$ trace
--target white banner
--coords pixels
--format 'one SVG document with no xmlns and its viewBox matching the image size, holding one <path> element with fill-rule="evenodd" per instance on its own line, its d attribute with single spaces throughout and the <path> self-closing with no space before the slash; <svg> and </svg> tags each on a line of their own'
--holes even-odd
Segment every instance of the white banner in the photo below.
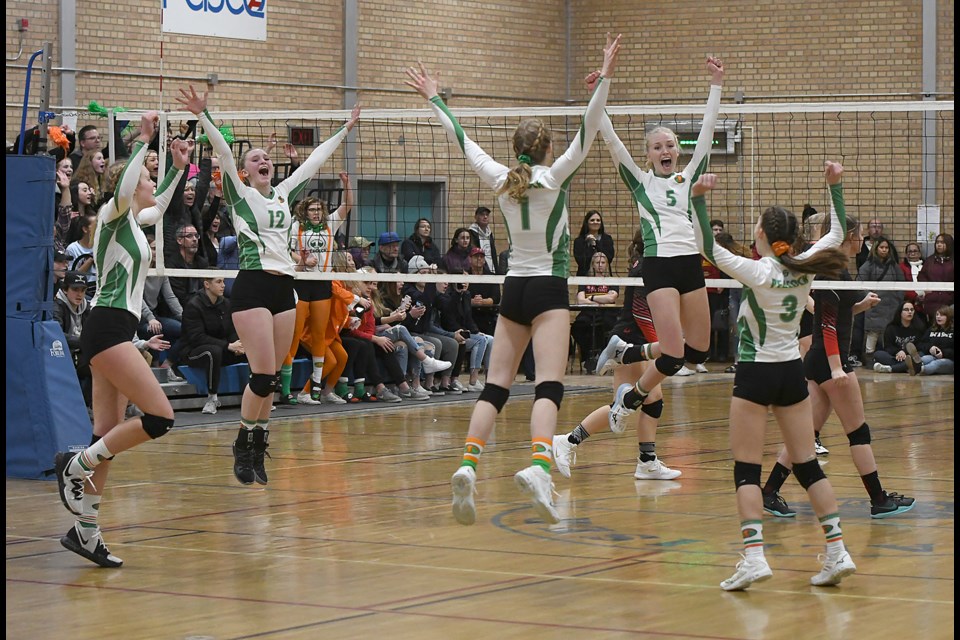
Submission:
<svg viewBox="0 0 960 640">
<path fill-rule="evenodd" d="M 266 41 L 266 10 L 267 0 L 162 0 L 162 32 Z"/>
</svg>

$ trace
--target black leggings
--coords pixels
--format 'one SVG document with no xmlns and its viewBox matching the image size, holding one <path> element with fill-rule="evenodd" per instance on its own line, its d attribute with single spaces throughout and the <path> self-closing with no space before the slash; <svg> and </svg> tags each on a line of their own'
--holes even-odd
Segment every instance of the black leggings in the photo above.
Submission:
<svg viewBox="0 0 960 640">
<path fill-rule="evenodd" d="M 209 393 L 213 394 L 217 392 L 220 380 L 222 367 L 231 365 L 243 361 L 242 357 L 217 344 L 200 344 L 191 348 L 182 361 L 185 365 L 202 368 L 206 371 L 206 379 Z"/>
<path fill-rule="evenodd" d="M 374 352 L 375 347 L 372 342 L 341 334 L 341 340 L 347 355 L 347 364 L 344 374 L 351 382 L 359 378 L 363 378 L 368 386 L 374 387 L 382 383 Z"/>
</svg>

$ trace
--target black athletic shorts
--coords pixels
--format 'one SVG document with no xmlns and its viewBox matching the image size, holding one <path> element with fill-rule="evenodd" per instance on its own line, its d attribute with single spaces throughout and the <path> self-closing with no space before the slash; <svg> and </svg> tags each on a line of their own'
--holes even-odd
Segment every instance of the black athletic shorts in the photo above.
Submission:
<svg viewBox="0 0 960 640">
<path fill-rule="evenodd" d="M 329 300 L 332 296 L 332 281 L 297 280 L 295 283 L 298 301 L 307 302 Z"/>
<path fill-rule="evenodd" d="M 811 380 L 820 385 L 832 379 L 831 370 L 826 352 L 821 349 L 813 349 L 811 348 L 804 357 L 804 373 L 807 380 Z M 849 365 L 844 357 L 842 360 L 842 368 L 844 372 L 848 374 L 854 371 Z"/>
<path fill-rule="evenodd" d="M 566 278 L 551 276 L 511 277 L 507 275 L 504 282 L 500 305 L 500 315 L 514 322 L 529 326 L 538 315 L 549 310 L 560 309 L 569 310 L 569 296 Z"/>
<path fill-rule="evenodd" d="M 803 362 L 799 359 L 787 362 L 739 362 L 737 365 L 732 395 L 759 405 L 784 407 L 793 405 L 804 400 L 809 394 L 803 368 Z"/>
<path fill-rule="evenodd" d="M 626 342 L 636 346 L 646 344 L 648 341 L 639 327 L 637 327 L 636 323 L 632 318 L 628 321 L 624 320 L 619 320 L 617 324 L 613 327 L 607 337 L 608 343 L 611 336 L 615 335 Z"/>
<path fill-rule="evenodd" d="M 124 309 L 105 307 L 93 307 L 84 323 L 80 339 L 81 353 L 84 359 L 88 362 L 97 354 L 119 344 L 132 342 L 140 322 L 135 315 Z"/>
<path fill-rule="evenodd" d="M 259 308 L 265 308 L 275 315 L 296 308 L 296 300 L 294 289 L 295 280 L 292 276 L 271 274 L 265 271 L 253 270 L 240 270 L 234 282 L 231 293 L 230 304 L 232 313 L 245 310 Z"/>
<path fill-rule="evenodd" d="M 811 313 L 805 309 L 801 316 L 799 332 L 799 338 L 803 338 L 812 335 L 813 331 L 814 314 Z"/>
<path fill-rule="evenodd" d="M 647 295 L 659 289 L 671 288 L 676 290 L 682 295 L 705 287 L 701 256 L 697 254 L 684 256 L 668 257 L 645 257 L 643 261 L 643 269 L 642 276 Z"/>
</svg>

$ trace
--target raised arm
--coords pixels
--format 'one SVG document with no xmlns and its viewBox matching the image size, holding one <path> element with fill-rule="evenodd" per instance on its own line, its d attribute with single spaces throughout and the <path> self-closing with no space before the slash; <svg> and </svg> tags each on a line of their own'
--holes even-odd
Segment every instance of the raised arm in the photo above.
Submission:
<svg viewBox="0 0 960 640">
<path fill-rule="evenodd" d="M 819 239 L 810 249 L 799 255 L 797 259 L 802 259 L 808 254 L 828 248 L 840 246 L 846 234 L 846 218 L 842 184 L 843 166 L 839 163 L 829 161 L 825 162 L 824 176 L 831 192 L 830 227 L 829 233 Z"/>
<path fill-rule="evenodd" d="M 358 104 L 352 110 L 350 119 L 328 139 L 318 146 L 302 164 L 292 173 L 290 177 L 281 182 L 278 188 L 287 192 L 289 201 L 294 201 L 302 190 L 306 187 L 309 182 L 319 171 L 322 166 L 340 145 L 342 141 L 353 128 L 359 119 L 361 110 Z"/>
<path fill-rule="evenodd" d="M 717 175 L 704 173 L 692 187 L 691 200 L 695 213 L 694 232 L 698 247 L 706 258 L 719 269 L 744 284 L 750 286 L 759 286 L 767 281 L 766 271 L 758 261 L 735 255 L 714 241 L 705 198 L 705 194 L 717 186 Z"/>
<path fill-rule="evenodd" d="M 208 92 L 198 95 L 191 84 L 187 90 L 179 89 L 180 96 L 175 99 L 189 111 L 197 116 L 200 123 L 209 140 L 214 152 L 218 157 L 223 179 L 223 187 L 224 200 L 228 206 L 236 204 L 239 195 L 246 187 L 239 174 L 230 146 L 214 123 L 207 109 Z"/>
<path fill-rule="evenodd" d="M 561 183 L 574 173 L 586 157 L 606 115 L 604 110 L 609 91 L 610 80 L 615 69 L 620 48 L 621 35 L 613 36 L 608 32 L 604 51 L 603 65 L 593 87 L 593 93 L 586 109 L 579 131 L 563 155 L 558 158 L 549 171 L 554 179 Z"/>
<path fill-rule="evenodd" d="M 151 111 L 144 114 L 141 119 L 141 131 L 135 140 L 134 151 L 126 163 L 118 180 L 114 195 L 112 208 L 108 206 L 102 208 L 100 214 L 103 218 L 103 222 L 109 222 L 127 213 L 132 203 L 135 191 L 141 177 L 141 173 L 147 150 L 146 146 L 153 135 L 159 118 L 155 111 Z"/>
<path fill-rule="evenodd" d="M 335 233 L 337 229 L 351 211 L 354 201 L 354 192 L 349 175 L 345 172 L 340 172 L 339 176 L 343 190 L 344 195 L 342 203 L 333 213 L 328 216 L 328 222 Z"/>
<path fill-rule="evenodd" d="M 691 161 L 683 171 L 684 175 L 695 182 L 700 174 L 704 172 L 708 166 L 709 154 L 712 145 L 714 130 L 718 116 L 724 72 L 723 63 L 717 58 L 708 56 L 706 67 L 712 77 L 710 91 L 701 128 Z"/>
<path fill-rule="evenodd" d="M 419 95 L 429 102 L 434 113 L 444 128 L 452 142 L 457 145 L 475 172 L 488 187 L 495 189 L 502 176 L 509 171 L 508 167 L 497 162 L 466 135 L 456 118 L 439 97 L 437 91 L 440 73 L 433 77 L 423 63 L 418 61 L 418 68 L 411 67 L 406 70 L 407 79 L 405 84 L 415 89 Z"/>
<path fill-rule="evenodd" d="M 154 225 L 159 221 L 169 206 L 175 190 L 174 186 L 178 181 L 189 161 L 190 150 L 192 146 L 186 140 L 176 139 L 171 144 L 172 165 L 154 194 L 156 201 L 154 205 L 140 211 L 137 216 L 138 223 L 142 226 Z"/>
</svg>

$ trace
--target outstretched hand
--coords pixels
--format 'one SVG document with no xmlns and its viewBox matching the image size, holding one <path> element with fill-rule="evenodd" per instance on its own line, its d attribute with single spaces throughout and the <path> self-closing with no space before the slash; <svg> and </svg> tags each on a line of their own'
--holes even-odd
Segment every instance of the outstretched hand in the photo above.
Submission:
<svg viewBox="0 0 960 640">
<path fill-rule="evenodd" d="M 712 56 L 707 57 L 706 67 L 712 78 L 712 84 L 718 85 L 722 85 L 724 76 L 724 67 L 722 62 L 719 58 Z"/>
<path fill-rule="evenodd" d="M 826 182 L 830 185 L 835 185 L 841 183 L 842 175 L 844 170 L 842 164 L 830 161 L 826 161 L 824 164 L 824 175 Z"/>
<path fill-rule="evenodd" d="M 350 120 L 346 123 L 346 127 L 348 132 L 356 125 L 360 117 L 361 109 L 359 102 L 352 108 Z"/>
<path fill-rule="evenodd" d="M 202 96 L 198 95 L 192 85 L 188 85 L 189 93 L 182 88 L 179 89 L 181 96 L 176 98 L 177 102 L 184 106 L 191 113 L 198 115 L 206 109 L 208 92 L 205 91 Z"/>
<path fill-rule="evenodd" d="M 603 49 L 604 53 L 604 61 L 601 71 L 601 75 L 607 78 L 611 78 L 615 68 L 620 48 L 620 41 L 622 34 L 613 37 L 611 33 L 607 32 L 606 37 L 606 44 Z"/>
<path fill-rule="evenodd" d="M 413 67 L 407 68 L 405 72 L 409 79 L 404 83 L 415 89 L 417 93 L 427 100 L 430 100 L 438 94 L 440 72 L 436 72 L 436 78 L 432 77 L 422 61 L 418 60 L 419 70 Z"/>
<path fill-rule="evenodd" d="M 155 111 L 148 111 L 142 115 L 141 120 L 140 135 L 137 137 L 142 141 L 149 143 L 155 134 L 159 123 L 159 114 Z"/>
<path fill-rule="evenodd" d="M 715 174 L 708 174 L 710 173 L 701 175 L 697 182 L 693 186 L 691 192 L 693 196 L 701 196 L 714 189 L 718 183 L 718 176 Z"/>
<path fill-rule="evenodd" d="M 344 171 L 340 171 L 338 176 L 344 188 L 349 188 L 350 182 L 350 178 L 348 173 Z"/>
</svg>

